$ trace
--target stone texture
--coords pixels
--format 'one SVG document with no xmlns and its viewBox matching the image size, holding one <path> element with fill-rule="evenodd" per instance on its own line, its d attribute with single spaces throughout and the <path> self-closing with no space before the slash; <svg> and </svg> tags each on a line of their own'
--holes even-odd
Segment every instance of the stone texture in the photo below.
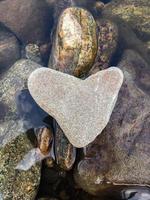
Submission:
<svg viewBox="0 0 150 200">
<path fill-rule="evenodd" d="M 26 171 L 19 171 L 14 169 L 26 153 L 30 150 L 35 147 L 28 138 L 26 134 L 21 134 L 9 143 L 4 146 L 6 147 L 0 147 L 0 191 L 3 200 L 9 199 L 16 200 L 20 199 L 25 200 L 32 200 L 35 198 L 38 188 L 40 180 L 40 165 L 38 164 L 34 165 L 31 169 L 25 172 Z"/>
<path fill-rule="evenodd" d="M 7 69 L 13 64 L 14 64 L 15 61 L 19 59 L 21 55 L 20 54 L 20 46 L 18 41 L 16 37 L 10 32 L 0 23 L 0 73 L 4 72 Z"/>
<path fill-rule="evenodd" d="M 39 64 L 42 64 L 42 60 L 40 51 L 40 47 L 36 44 L 31 44 L 31 43 L 27 45 L 26 44 L 25 51 L 25 56 L 26 58 L 31 60 Z"/>
<path fill-rule="evenodd" d="M 60 168 L 68 171 L 69 170 L 72 168 L 76 159 L 76 149 L 68 140 L 64 134 L 62 130 L 55 120 L 54 121 L 54 125 L 55 139 L 55 152 L 56 162 L 57 164 Z"/>
<path fill-rule="evenodd" d="M 33 71 L 39 67 L 41 66 L 29 60 L 22 59 L 15 63 L 6 73 L 1 76 L 0 85 L 0 110 L 4 111 L 0 114 L 0 144 L 3 145 L 11 140 L 21 133 L 27 130 L 24 126 L 24 121 L 21 117 L 18 112 L 16 103 L 17 103 L 16 99 L 19 91 L 19 94 L 21 90 L 27 89 L 27 81 L 28 77 L 31 73 Z M 26 110 L 32 107 L 31 106 L 31 105 L 27 104 Z M 29 127 L 31 126 L 27 124 L 28 129 L 33 127 Z M 32 108 L 31 111 L 33 111 Z M 36 115 L 38 114 L 37 112 Z"/>
<path fill-rule="evenodd" d="M 110 61 L 112 57 L 115 52 L 117 46 L 118 38 L 118 29 L 116 25 L 112 22 L 110 20 L 102 19 L 97 19 L 97 23 L 98 35 L 98 46 L 97 55 L 95 61 L 95 62 L 89 73 L 90 74 L 94 73 L 93 72 L 93 69 L 100 68 L 98 69 L 103 69 L 108 68 L 109 64 L 110 66 Z"/>
<path fill-rule="evenodd" d="M 31 94 L 37 103 L 48 113 L 53 117 L 54 117 L 64 132 L 66 136 L 73 145 L 77 147 L 81 147 L 85 146 L 94 140 L 101 132 L 105 127 L 109 120 L 112 111 L 116 102 L 118 93 L 122 83 L 123 79 L 123 75 L 121 71 L 117 68 L 110 68 L 107 70 L 102 71 L 84 80 L 79 79 L 64 73 L 59 72 L 51 69 L 41 68 L 34 71 L 29 78 L 28 85 L 29 90 Z"/>
<path fill-rule="evenodd" d="M 67 73 L 72 74 L 78 77 L 87 73 L 92 66 L 94 62 L 96 56 L 97 50 L 96 24 L 95 20 L 89 12 L 83 9 L 75 7 L 71 8 L 69 8 L 64 11 L 61 16 L 58 25 L 54 42 L 50 59 L 49 63 L 49 67 Z"/>
<path fill-rule="evenodd" d="M 41 42 L 46 40 L 49 38 L 50 30 L 51 30 L 52 14 L 45 1 L 33 0 L 28 0 L 28 4 L 26 1 L 18 0 L 3 0 L 5 1 L 0 1 L 0 21 L 12 30 L 23 43 L 36 42 Z"/>
<path fill-rule="evenodd" d="M 39 185 L 40 177 L 40 165 L 37 164 L 30 169 L 26 172 L 18 171 L 14 169 L 28 151 L 35 147 L 32 142 L 28 138 L 28 137 L 25 133 L 24 123 L 17 113 L 16 96 L 17 92 L 26 88 L 27 88 L 27 79 L 31 72 L 38 68 L 40 66 L 35 63 L 29 60 L 21 60 L 16 63 L 4 74 L 2 74 L 0 82 L 0 108 L 1 112 L 0 117 L 0 192 L 2 195 L 3 199 L 10 199 L 14 200 L 21 199 L 27 200 L 26 199 L 32 200 L 35 196 Z M 26 108 L 27 109 L 31 108 L 29 104 Z"/>
<path fill-rule="evenodd" d="M 150 118 L 150 74 L 149 67 L 147 64 L 139 54 L 131 50 L 127 50 L 124 54 L 121 61 L 118 66 L 124 72 L 124 82 L 119 94 L 117 103 L 112 114 L 109 122 L 105 129 L 100 136 L 98 136 L 96 140 L 84 149 L 84 155 L 80 162 L 79 162 L 75 171 L 75 180 L 82 188 L 90 193 L 100 195 L 106 188 L 114 188 L 115 185 L 118 191 L 118 186 L 129 185 L 143 185 L 150 186 L 150 160 L 149 156 L 150 146 L 150 136 L 149 132 Z"/>
<path fill-rule="evenodd" d="M 108 4 L 106 5 L 104 10 L 103 13 L 104 16 L 108 16 L 111 18 L 115 17 L 120 18 L 127 22 L 134 30 L 141 39 L 145 41 L 146 40 L 150 39 L 150 1 L 148 0 L 113 0 Z"/>
</svg>

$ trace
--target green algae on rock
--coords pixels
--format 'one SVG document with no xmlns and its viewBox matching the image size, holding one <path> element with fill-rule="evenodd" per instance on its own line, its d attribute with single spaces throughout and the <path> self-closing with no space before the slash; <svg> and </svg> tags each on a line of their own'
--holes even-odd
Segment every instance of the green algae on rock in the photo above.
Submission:
<svg viewBox="0 0 150 200">
<path fill-rule="evenodd" d="M 21 134 L 14 139 L 3 147 L 0 147 L 0 193 L 2 194 L 3 200 L 9 199 L 14 200 L 22 199 L 23 200 L 33 200 L 36 195 L 40 180 L 40 164 L 37 164 L 33 166 L 30 170 L 26 171 L 19 171 L 15 169 L 15 168 L 20 161 L 26 153 L 31 150 L 34 146 L 28 138 L 26 134 Z"/>
<path fill-rule="evenodd" d="M 148 0 L 113 0 L 108 4 L 106 5 L 104 10 L 103 13 L 104 16 L 109 16 L 110 18 L 115 17 L 120 18 L 127 22 L 127 23 L 131 25 L 137 34 L 142 40 L 147 41 L 149 38 L 150 40 L 150 1 Z"/>
<path fill-rule="evenodd" d="M 52 55 L 51 55 L 49 63 L 49 67 L 64 72 L 71 74 L 78 77 L 87 73 L 92 66 L 94 62 L 97 52 L 97 46 L 96 27 L 96 23 L 94 19 L 90 13 L 82 8 L 72 7 L 73 8 L 68 8 L 64 11 L 60 17 L 56 33 L 55 40 L 52 51 Z"/>
</svg>

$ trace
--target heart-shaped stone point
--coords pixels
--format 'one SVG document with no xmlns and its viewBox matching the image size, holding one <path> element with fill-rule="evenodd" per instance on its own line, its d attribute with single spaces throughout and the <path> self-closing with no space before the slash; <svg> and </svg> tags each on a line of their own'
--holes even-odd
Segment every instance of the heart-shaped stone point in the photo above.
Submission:
<svg viewBox="0 0 150 200">
<path fill-rule="evenodd" d="M 28 82 L 28 87 L 31 94 L 40 107 L 43 109 L 56 120 L 64 132 L 69 141 L 76 147 L 80 148 L 85 146 L 92 142 L 102 131 L 106 126 L 109 120 L 117 99 L 119 90 L 122 84 L 123 80 L 123 73 L 119 68 L 113 67 L 100 71 L 84 80 L 79 79 L 73 76 L 54 70 L 42 67 L 36 70 L 30 75 Z"/>
</svg>

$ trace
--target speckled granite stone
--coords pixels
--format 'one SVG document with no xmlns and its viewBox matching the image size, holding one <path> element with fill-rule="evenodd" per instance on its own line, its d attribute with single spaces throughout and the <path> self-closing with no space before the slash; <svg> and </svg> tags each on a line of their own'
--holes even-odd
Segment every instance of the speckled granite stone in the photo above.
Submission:
<svg viewBox="0 0 150 200">
<path fill-rule="evenodd" d="M 84 80 L 79 79 L 69 75 L 51 69 L 41 68 L 36 70 L 30 75 L 28 83 L 28 87 L 31 94 L 37 103 L 48 113 L 55 118 L 69 140 L 74 146 L 79 147 L 84 147 L 95 139 L 101 132 L 104 129 L 108 122 L 116 101 L 118 93 L 123 81 L 123 76 L 122 72 L 117 68 L 113 67 L 106 70 L 101 71 L 95 74 Z"/>
<path fill-rule="evenodd" d="M 97 46 L 96 27 L 96 23 L 92 15 L 87 11 L 81 8 L 75 7 L 71 7 L 73 8 L 68 8 L 64 11 L 60 17 L 60 19 L 57 28 L 56 35 L 54 41 L 52 52 L 49 63 L 49 67 L 66 73 L 73 74 L 73 75 L 78 77 L 88 72 L 94 62 L 97 52 Z"/>
</svg>

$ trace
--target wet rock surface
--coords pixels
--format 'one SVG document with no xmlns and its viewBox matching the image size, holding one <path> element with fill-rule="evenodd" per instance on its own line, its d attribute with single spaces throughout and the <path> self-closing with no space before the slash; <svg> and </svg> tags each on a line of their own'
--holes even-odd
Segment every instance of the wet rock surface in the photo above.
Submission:
<svg viewBox="0 0 150 200">
<path fill-rule="evenodd" d="M 50 11 L 45 1 L 32 0 L 28 0 L 28 3 L 24 2 L 21 0 L 3 0 L 5 1 L 0 1 L 0 21 L 13 31 L 16 35 L 23 43 L 36 42 L 41 42 L 46 40 L 49 38 L 51 22 L 52 22 L 52 16 Z"/>
<path fill-rule="evenodd" d="M 85 190 L 93 194 L 101 194 L 101 192 L 107 188 L 111 188 L 114 185 L 130 185 L 134 184 L 139 185 L 150 185 L 150 173 L 149 166 L 150 162 L 149 157 L 149 148 L 150 144 L 149 131 L 150 120 L 149 115 L 150 111 L 149 98 L 149 79 L 150 77 L 149 68 L 146 62 L 135 51 L 127 50 L 124 54 L 121 61 L 118 66 L 123 71 L 125 79 L 119 94 L 118 100 L 109 122 L 102 134 L 96 138 L 96 140 L 84 149 L 84 156 L 79 163 L 75 172 L 75 180 Z"/>
<path fill-rule="evenodd" d="M 115 17 L 116 18 L 120 18 L 122 19 L 130 25 L 135 31 L 140 38 L 145 41 L 146 39 L 147 41 L 150 37 L 150 1 L 148 0 L 113 0 L 108 4 L 106 5 L 104 10 L 103 12 L 104 16 L 110 17 L 111 18 Z"/>
<path fill-rule="evenodd" d="M 20 58 L 21 55 L 20 50 L 20 45 L 16 37 L 11 33 L 0 23 L 0 74 L 5 71 Z"/>
<path fill-rule="evenodd" d="M 109 67 L 110 66 L 110 62 L 113 55 L 115 53 L 118 41 L 118 30 L 117 25 L 109 20 L 104 19 L 100 19 L 98 20 L 97 21 L 97 25 L 98 31 L 97 29 L 98 35 L 98 47 L 97 54 L 94 65 L 93 66 L 89 73 L 90 74 L 92 74 L 93 70 L 97 68 L 101 69 L 105 69 Z"/>
<path fill-rule="evenodd" d="M 123 81 L 123 76 L 122 72 L 117 68 L 113 67 L 106 70 L 101 71 L 84 80 L 79 79 L 64 73 L 59 72 L 55 70 L 43 68 L 34 71 L 29 78 L 28 83 L 28 87 L 31 94 L 34 99 L 38 104 L 43 109 L 50 115 L 55 118 L 62 129 L 64 133 L 70 142 L 76 147 L 80 148 L 85 146 L 94 140 L 96 136 L 100 134 L 107 124 L 115 104 L 117 100 L 118 93 Z"/>
<path fill-rule="evenodd" d="M 26 118 L 23 120 L 21 118 L 17 112 L 17 107 L 15 99 L 15 94 L 17 98 L 17 96 L 20 91 L 27 88 L 27 79 L 31 72 L 41 66 L 29 60 L 22 59 L 14 64 L 5 74 L 2 74 L 0 82 L 0 92 L 1 92 L 0 96 L 1 108 L 5 111 L 1 114 L 0 123 L 0 144 L 4 144 L 17 136 L 21 132 L 23 132 L 29 129 L 24 129 L 24 125 L 23 121 L 24 121 L 26 122 Z M 30 109 L 30 104 L 26 109 Z M 25 103 L 28 105 L 28 102 Z M 29 125 L 27 124 L 27 126 L 31 126 Z M 24 107 L 25 108 L 25 104 Z"/>
<path fill-rule="evenodd" d="M 92 66 L 94 62 L 96 56 L 97 50 L 96 25 L 96 23 L 92 15 L 87 11 L 83 9 L 74 7 L 76 8 L 69 8 L 64 11 L 61 16 L 58 25 L 52 51 L 52 55 L 49 62 L 49 67 L 63 72 L 71 74 L 78 77 L 87 73 Z"/>
<path fill-rule="evenodd" d="M 69 170 L 72 168 L 76 159 L 76 149 L 68 140 L 64 134 L 62 130 L 55 120 L 54 121 L 53 125 L 54 123 L 55 140 L 55 151 L 56 161 L 57 163 L 60 167 L 61 168 L 68 171 Z"/>
<path fill-rule="evenodd" d="M 27 199 L 31 200 L 35 198 L 38 188 L 40 180 L 40 164 L 37 164 L 27 171 L 19 171 L 15 169 L 18 163 L 28 151 L 35 147 L 28 138 L 26 134 L 25 133 L 18 136 L 13 140 L 9 143 L 4 146 L 6 147 L 0 147 L 0 192 L 3 200 L 4 199 L 10 199 L 15 200 L 20 199 L 27 200 Z M 13 128 L 12 131 L 14 131 Z"/>
<path fill-rule="evenodd" d="M 11 67 L 6 73 L 2 75 L 0 82 L 0 92 L 1 90 L 0 99 L 1 110 L 0 123 L 0 192 L 2 195 L 3 199 L 33 199 L 36 195 L 39 184 L 40 178 L 40 166 L 38 163 L 29 170 L 25 172 L 19 171 L 15 169 L 17 165 L 28 151 L 35 147 L 35 143 L 31 142 L 25 132 L 29 129 L 24 128 L 24 122 L 18 114 L 15 96 L 16 93 L 26 88 L 27 88 L 26 81 L 27 83 L 27 79 L 31 72 L 40 66 L 29 60 L 20 60 Z M 27 101 L 26 104 L 22 104 L 27 111 L 31 108 Z"/>
</svg>

